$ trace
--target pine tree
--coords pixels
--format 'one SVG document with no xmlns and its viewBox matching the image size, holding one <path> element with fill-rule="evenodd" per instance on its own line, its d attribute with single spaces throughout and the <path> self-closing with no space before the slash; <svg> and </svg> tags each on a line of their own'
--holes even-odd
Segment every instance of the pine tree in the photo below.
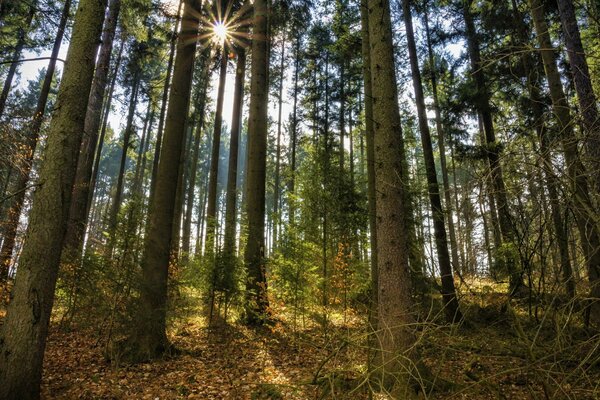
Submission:
<svg viewBox="0 0 600 400">
<path fill-rule="evenodd" d="M 78 8 L 56 107 L 50 126 L 44 161 L 40 170 L 40 185 L 35 193 L 24 247 L 21 255 L 11 302 L 0 334 L 3 347 L 0 357 L 0 397 L 4 399 L 39 399 L 43 356 L 53 302 L 61 251 L 68 220 L 68 214 L 78 154 L 80 148 L 88 97 L 92 82 L 95 57 L 103 24 L 106 1 L 82 0 Z"/>
</svg>

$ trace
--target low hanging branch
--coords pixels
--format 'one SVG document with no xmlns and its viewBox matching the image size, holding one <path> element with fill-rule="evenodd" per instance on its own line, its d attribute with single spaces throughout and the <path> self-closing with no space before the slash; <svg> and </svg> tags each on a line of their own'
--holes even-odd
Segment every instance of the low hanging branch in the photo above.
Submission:
<svg viewBox="0 0 600 400">
<path fill-rule="evenodd" d="M 33 58 L 17 60 L 0 61 L 0 65 L 5 64 L 22 63 L 32 61 L 49 60 L 53 60 L 54 58 L 50 57 L 35 57 L 37 58 Z M 64 60 L 56 57 L 55 60 L 64 63 Z"/>
</svg>

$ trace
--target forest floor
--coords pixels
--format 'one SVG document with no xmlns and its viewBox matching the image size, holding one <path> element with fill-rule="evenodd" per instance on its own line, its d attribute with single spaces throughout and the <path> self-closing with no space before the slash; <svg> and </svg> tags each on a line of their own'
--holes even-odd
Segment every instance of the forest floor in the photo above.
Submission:
<svg viewBox="0 0 600 400">
<path fill-rule="evenodd" d="M 180 352 L 176 355 L 149 363 L 133 365 L 109 363 L 104 356 L 104 349 L 93 329 L 76 329 L 66 332 L 53 323 L 46 351 L 42 390 L 44 399 L 361 399 L 367 399 L 366 359 L 367 347 L 365 319 L 350 312 L 330 315 L 326 329 L 313 318 L 299 318 L 296 330 L 290 317 L 291 311 L 280 308 L 274 327 L 250 329 L 240 324 L 219 323 L 208 330 L 205 318 L 200 314 L 179 321 L 169 337 Z M 502 314 L 500 310 L 502 295 L 486 285 L 475 291 L 473 287 L 462 297 L 463 309 L 469 322 L 459 327 L 423 322 L 418 332 L 420 353 L 434 375 L 454 384 L 448 392 L 429 392 L 423 399 L 600 399 L 600 337 L 588 334 L 573 321 L 565 325 L 558 313 L 535 317 L 535 310 L 516 305 Z"/>
</svg>

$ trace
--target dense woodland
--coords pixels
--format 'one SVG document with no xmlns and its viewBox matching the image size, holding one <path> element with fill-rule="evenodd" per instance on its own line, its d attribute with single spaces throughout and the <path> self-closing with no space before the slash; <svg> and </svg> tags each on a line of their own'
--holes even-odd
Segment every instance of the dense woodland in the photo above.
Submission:
<svg viewBox="0 0 600 400">
<path fill-rule="evenodd" d="M 0 399 L 400 399 L 425 398 L 512 399 L 600 399 L 600 117 L 600 0 L 0 0 Z"/>
</svg>

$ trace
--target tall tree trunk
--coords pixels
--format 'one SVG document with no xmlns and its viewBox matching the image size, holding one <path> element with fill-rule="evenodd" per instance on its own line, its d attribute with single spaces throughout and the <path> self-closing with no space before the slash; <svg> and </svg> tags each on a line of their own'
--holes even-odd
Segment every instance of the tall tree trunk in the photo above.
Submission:
<svg viewBox="0 0 600 400">
<path fill-rule="evenodd" d="M 593 177 L 596 188 L 596 191 L 600 191 L 600 121 L 598 113 L 597 101 L 591 81 L 589 69 L 576 18 L 574 5 L 572 0 L 557 0 L 570 67 L 574 83 L 585 133 L 588 156 Z"/>
<path fill-rule="evenodd" d="M 122 150 L 119 169 L 116 186 L 115 194 L 112 200 L 109 218 L 109 235 L 110 235 L 108 247 L 106 254 L 110 257 L 114 248 L 116 231 L 118 219 L 118 215 L 121 205 L 123 194 L 127 156 L 131 140 L 136 107 L 140 82 L 139 73 L 137 70 L 132 80 L 128 116 L 123 138 Z"/>
<path fill-rule="evenodd" d="M 499 222 L 503 243 L 507 245 L 514 243 L 515 235 L 511 219 L 502 169 L 500 161 L 499 147 L 496 138 L 490 102 L 491 97 L 484 73 L 484 66 L 481 59 L 479 40 L 477 34 L 471 9 L 472 0 L 463 0 L 463 15 L 465 22 L 467 44 L 472 73 L 477 91 L 476 108 L 481 117 L 485 136 L 485 151 L 490 167 L 491 179 L 493 184 Z M 522 287 L 522 272 L 518 264 L 509 251 L 505 260 L 509 276 L 509 291 L 511 295 L 517 293 Z"/>
<path fill-rule="evenodd" d="M 43 121 L 48 98 L 56 66 L 56 62 L 70 13 L 71 0 L 66 0 L 63 9 L 52 51 L 50 61 L 48 65 L 32 121 L 27 128 L 25 147 L 26 151 L 19 158 L 18 175 L 14 184 L 14 189 L 10 192 L 14 193 L 4 228 L 2 246 L 0 252 L 0 286 L 7 281 L 17 234 L 18 226 L 30 176 L 34 156 L 36 149 L 40 131 Z"/>
<path fill-rule="evenodd" d="M 244 48 L 239 48 L 237 58 L 233 108 L 228 172 L 226 201 L 225 224 L 224 251 L 226 257 L 233 257 L 235 254 L 236 212 L 236 205 L 238 193 L 237 188 L 238 162 L 239 140 L 240 134 L 243 102 L 244 92 L 243 94 L 246 63 L 246 53 Z"/>
<path fill-rule="evenodd" d="M 100 126 L 102 121 L 101 113 L 107 85 L 110 62 L 114 39 L 116 33 L 118 17 L 120 12 L 121 0 L 110 0 L 104 28 L 102 35 L 102 43 L 100 48 L 85 118 L 84 134 L 81 151 L 79 156 L 73 192 L 68 226 L 63 249 L 62 263 L 71 264 L 77 264 L 81 253 L 91 200 L 90 193 L 93 189 L 92 182 L 96 184 L 92 177 L 94 169 L 95 148 L 103 146 L 99 141 Z M 118 70 L 118 61 L 116 70 Z"/>
<path fill-rule="evenodd" d="M 0 335 L 1 350 L 0 355 L 0 399 L 26 400 L 39 398 L 43 359 L 54 295 L 62 245 L 68 219 L 69 206 L 84 126 L 85 111 L 92 81 L 97 50 L 104 17 L 106 2 L 95 0 L 81 0 L 76 16 L 55 110 L 49 129 L 44 161 L 40 168 L 40 185 L 35 192 L 30 214 L 30 220 L 20 260 L 12 296 Z"/>
<path fill-rule="evenodd" d="M 585 168 L 579 157 L 576 138 L 573 128 L 573 123 L 557 66 L 557 60 L 551 41 L 545 17 L 543 6 L 540 0 L 529 0 L 534 24 L 536 31 L 553 106 L 553 111 L 558 122 L 560 134 L 567 170 L 569 176 L 573 198 L 573 209 L 577 223 L 588 272 L 588 278 L 590 282 L 590 303 L 587 312 L 590 321 L 596 328 L 600 328 L 600 279 L 600 237 L 595 219 L 597 215 L 589 192 Z"/>
<path fill-rule="evenodd" d="M 444 188 L 444 194 L 445 206 L 448 224 L 448 230 L 450 242 L 452 266 L 455 271 L 460 271 L 460 266 L 457 241 L 452 208 L 451 191 L 446 156 L 446 151 L 445 134 L 442 122 L 439 100 L 436 70 L 433 48 L 430 35 L 428 10 L 426 9 L 424 13 L 424 23 L 427 42 L 430 74 L 430 82 L 432 90 L 433 104 L 434 109 L 439 152 L 440 154 L 440 166 Z"/>
<path fill-rule="evenodd" d="M 267 118 L 268 106 L 268 16 L 269 8 L 265 0 L 254 0 L 254 7 L 251 76 L 250 103 L 248 125 L 248 164 L 246 182 L 248 237 L 244 258 L 247 271 L 246 286 L 246 314 L 247 322 L 251 324 L 260 324 L 266 315 L 268 307 L 266 268 L 264 256 L 265 246 L 265 239 L 264 235 L 266 160 L 268 122 Z"/>
<path fill-rule="evenodd" d="M 280 198 L 281 194 L 280 185 L 281 152 L 282 116 L 283 94 L 283 90 L 285 63 L 285 44 L 286 42 L 285 29 L 282 34 L 283 36 L 281 46 L 280 76 L 278 99 L 278 120 L 277 131 L 276 154 L 275 179 L 274 186 L 273 213 L 273 237 L 272 246 L 274 251 L 277 247 L 278 235 L 278 229 L 281 221 L 280 214 Z"/>
<path fill-rule="evenodd" d="M 415 395 L 409 381 L 418 362 L 418 355 L 414 345 L 415 338 L 410 326 L 414 321 L 411 315 L 413 308 L 410 284 L 410 272 L 408 262 L 408 240 L 404 205 L 407 173 L 403 159 L 402 131 L 400 121 L 395 70 L 389 0 L 368 0 L 369 21 L 370 69 L 377 72 L 372 75 L 373 120 L 375 167 L 377 235 L 378 283 L 378 334 L 380 350 L 378 360 L 382 385 L 391 391 L 392 395 L 399 398 L 411 398 Z"/>
<path fill-rule="evenodd" d="M 10 64 L 0 97 L 0 118 L 4 115 L 5 107 L 15 74 L 20 60 L 21 54 L 25 46 L 28 32 L 31 26 L 36 10 L 35 3 L 32 3 L 23 25 L 19 28 L 17 36 L 17 42 L 12 57 L 12 63 Z"/>
<path fill-rule="evenodd" d="M 184 207 L 185 197 L 186 175 L 186 165 L 189 157 L 191 144 L 193 133 L 193 127 L 189 124 L 189 120 L 186 120 L 186 126 L 185 130 L 186 139 L 182 148 L 182 153 L 180 159 L 176 193 L 171 242 L 171 263 L 176 266 L 179 262 L 179 255 L 180 249 L 182 220 Z"/>
<path fill-rule="evenodd" d="M 345 91 L 345 86 L 346 82 L 345 75 L 346 69 L 345 71 L 344 59 L 340 63 L 340 113 L 339 117 L 340 131 L 339 167 L 342 172 L 344 171 L 344 166 L 345 150 L 344 146 L 345 130 L 345 104 L 346 100 Z"/>
<path fill-rule="evenodd" d="M 293 224 L 295 220 L 295 192 L 297 153 L 298 129 L 297 106 L 299 91 L 300 52 L 300 48 L 301 36 L 298 34 L 296 38 L 294 59 L 295 57 L 293 104 L 291 127 L 291 137 L 290 141 L 291 153 L 290 168 L 291 172 L 289 190 L 290 198 L 288 199 L 289 209 L 289 220 L 290 224 Z"/>
<path fill-rule="evenodd" d="M 144 120 L 144 124 L 141 141 L 138 147 L 138 151 L 135 171 L 133 188 L 132 192 L 136 197 L 141 195 L 141 191 L 143 187 L 143 175 L 148 147 L 148 144 L 150 139 L 152 126 L 154 119 L 154 112 L 155 114 L 154 104 L 152 98 L 148 98 L 148 106 Z"/>
<path fill-rule="evenodd" d="M 207 224 L 205 244 L 206 244 L 205 251 L 208 256 L 213 257 L 215 250 L 215 238 L 217 223 L 216 215 L 217 213 L 217 193 L 220 149 L 224 95 L 227 67 L 227 49 L 224 44 L 222 51 L 220 67 L 219 82 L 213 134 L 210 167 L 210 172 L 208 194 L 207 215 Z"/>
<path fill-rule="evenodd" d="M 161 108 L 157 131 L 157 136 L 154 153 L 152 168 L 150 190 L 150 198 L 153 197 L 155 189 L 162 143 L 163 137 L 163 130 L 169 97 L 169 91 L 171 87 L 171 78 L 173 71 L 173 65 L 175 57 L 176 45 L 178 37 L 177 33 L 179 29 L 181 12 L 185 0 L 180 0 L 176 16 L 176 19 L 171 36 L 169 58 L 167 66 L 166 75 L 162 95 Z"/>
<path fill-rule="evenodd" d="M 412 17 L 409 0 L 402 0 L 402 5 L 413 83 L 418 116 L 418 120 L 426 172 L 429 198 L 431 207 L 437 256 L 440 270 L 442 285 L 441 291 L 447 320 L 451 322 L 456 322 L 462 319 L 456 294 L 452 269 L 448 247 L 444 217 L 444 212 L 442 208 L 441 199 L 430 131 L 429 129 L 423 89 L 412 22 Z"/>
<path fill-rule="evenodd" d="M 375 165 L 374 131 L 373 126 L 373 113 L 371 67 L 369 39 L 369 29 L 368 0 L 361 0 L 361 27 L 362 45 L 364 97 L 365 127 L 367 162 L 367 187 L 369 218 L 370 243 L 371 251 L 370 257 L 371 265 L 372 300 L 374 313 L 376 313 L 377 305 L 378 285 L 377 240 L 376 211 Z M 377 318 L 372 318 L 371 322 L 375 323 Z"/>
<path fill-rule="evenodd" d="M 110 87 L 106 97 L 103 114 L 102 115 L 102 125 L 100 129 L 100 133 L 96 150 L 95 151 L 94 162 L 89 186 L 89 190 L 87 202 L 86 201 L 87 207 L 85 214 L 85 218 L 88 218 L 95 193 L 96 185 L 99 174 L 99 169 L 105 137 L 108 126 L 108 118 L 110 114 L 118 73 L 120 68 L 125 41 L 125 37 L 123 37 L 120 44 L 111 79 Z"/>
<path fill-rule="evenodd" d="M 150 359 L 161 355 L 169 346 L 166 334 L 167 283 L 172 236 L 172 230 L 179 169 L 173 167 L 179 164 L 184 143 L 186 122 L 190 100 L 190 96 L 201 5 L 199 0 L 184 0 L 184 8 L 180 34 L 177 39 L 177 53 L 174 64 L 172 89 L 170 93 L 167 113 L 164 139 L 157 173 L 155 190 L 150 201 L 147 232 L 144 243 L 144 250 L 142 258 L 142 280 L 140 300 L 141 304 L 136 334 L 131 343 L 134 347 L 132 359 Z"/>
</svg>

